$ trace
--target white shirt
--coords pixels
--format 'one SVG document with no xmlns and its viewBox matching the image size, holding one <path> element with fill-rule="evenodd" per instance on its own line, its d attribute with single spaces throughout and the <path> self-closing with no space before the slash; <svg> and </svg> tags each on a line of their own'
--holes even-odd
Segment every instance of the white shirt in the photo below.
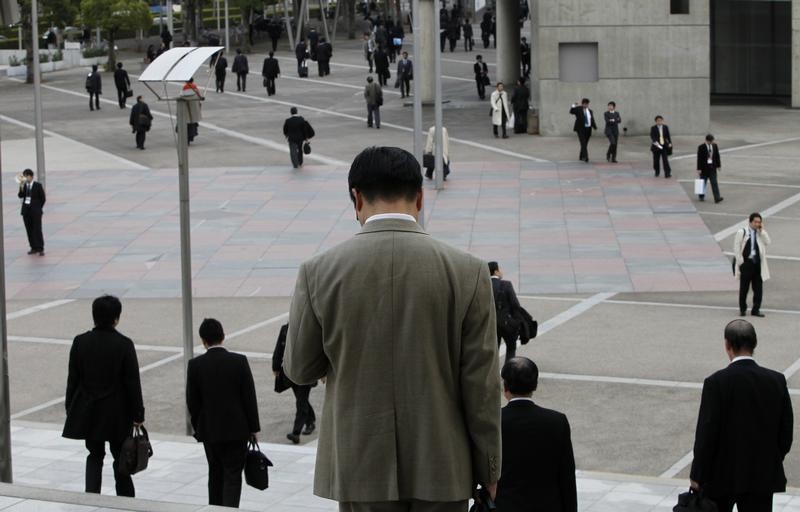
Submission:
<svg viewBox="0 0 800 512">
<path fill-rule="evenodd" d="M 707 145 L 708 149 L 708 156 L 707 163 L 712 164 L 713 162 L 713 147 L 712 143 Z"/>
<path fill-rule="evenodd" d="M 732 359 L 730 364 L 736 363 L 736 362 L 744 360 L 750 360 L 754 361 L 754 358 L 751 356 L 738 356 L 733 359 Z"/>
<path fill-rule="evenodd" d="M 396 220 L 406 220 L 411 221 L 417 223 L 416 219 L 412 216 L 407 214 L 399 213 L 386 213 L 384 214 L 376 214 L 369 217 L 365 222 L 365 224 L 373 221 L 393 219 Z"/>
<path fill-rule="evenodd" d="M 591 127 L 592 118 L 591 113 L 588 107 L 584 108 L 585 120 L 585 127 Z"/>
<path fill-rule="evenodd" d="M 509 400 L 509 403 L 516 401 L 529 401 L 532 403 L 534 402 L 532 398 L 528 397 L 516 397 Z"/>
<path fill-rule="evenodd" d="M 752 260 L 756 258 L 756 251 L 757 237 L 757 233 L 754 229 L 750 228 L 748 228 L 750 232 L 751 249 L 749 257 Z"/>
</svg>

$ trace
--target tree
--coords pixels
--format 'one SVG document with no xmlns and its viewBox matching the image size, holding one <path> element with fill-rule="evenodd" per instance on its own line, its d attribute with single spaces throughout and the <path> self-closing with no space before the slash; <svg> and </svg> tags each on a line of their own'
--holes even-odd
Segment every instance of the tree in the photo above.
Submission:
<svg viewBox="0 0 800 512">
<path fill-rule="evenodd" d="M 38 0 L 39 14 L 39 26 L 41 27 L 43 22 L 50 26 L 55 26 L 62 28 L 73 23 L 76 17 L 78 10 L 78 4 L 79 0 Z M 27 72 L 26 83 L 33 83 L 33 68 L 32 63 L 34 62 L 32 40 L 31 11 L 31 0 L 18 0 L 18 4 L 20 12 L 20 21 L 23 31 L 22 37 L 24 46 L 26 50 L 26 58 Z M 40 37 L 44 36 L 40 30 Z"/>
<path fill-rule="evenodd" d="M 117 32 L 122 28 L 136 30 L 146 30 L 152 25 L 152 19 L 147 2 L 143 0 L 81 0 L 81 16 L 84 23 L 91 26 L 99 27 L 107 32 L 108 38 L 108 70 L 113 70 L 116 64 L 115 41 Z"/>
</svg>

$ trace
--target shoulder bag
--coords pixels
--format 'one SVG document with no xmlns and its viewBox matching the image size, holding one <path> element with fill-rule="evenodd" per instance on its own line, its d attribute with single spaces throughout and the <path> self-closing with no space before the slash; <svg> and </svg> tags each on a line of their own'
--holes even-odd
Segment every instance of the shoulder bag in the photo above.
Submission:
<svg viewBox="0 0 800 512">
<path fill-rule="evenodd" d="M 125 440 L 122 445 L 118 467 L 119 472 L 125 476 L 133 475 L 147 468 L 149 459 L 153 454 L 153 452 L 148 433 L 144 426 L 137 426 L 133 428 L 132 435 Z"/>
<path fill-rule="evenodd" d="M 269 482 L 268 468 L 274 464 L 268 459 L 266 455 L 261 452 L 256 439 L 251 439 L 248 443 L 244 472 L 245 476 L 245 480 L 247 484 L 259 490 L 264 490 L 268 488 Z"/>
</svg>

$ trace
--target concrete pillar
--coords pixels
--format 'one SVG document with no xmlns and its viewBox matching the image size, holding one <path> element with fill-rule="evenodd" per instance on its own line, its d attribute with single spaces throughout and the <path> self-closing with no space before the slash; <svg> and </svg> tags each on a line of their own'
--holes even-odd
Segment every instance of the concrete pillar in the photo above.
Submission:
<svg viewBox="0 0 800 512">
<path fill-rule="evenodd" d="M 792 90 L 791 103 L 793 108 L 800 108 L 800 0 L 792 0 L 792 24 L 791 28 L 792 62 L 791 74 Z"/>
<path fill-rule="evenodd" d="M 510 90 L 519 78 L 521 69 L 520 58 L 519 0 L 497 0 L 496 7 L 497 66 L 497 80 L 506 84 L 506 88 Z"/>
<path fill-rule="evenodd" d="M 434 24 L 435 20 L 434 16 L 439 15 L 435 10 L 435 3 L 431 0 L 418 0 L 419 12 L 414 14 L 419 17 L 419 29 L 422 41 L 421 48 L 421 63 L 414 63 L 414 94 L 420 93 L 423 103 L 433 103 L 435 96 L 435 73 L 434 69 L 435 63 L 435 44 L 439 44 L 438 34 L 434 34 Z"/>
</svg>

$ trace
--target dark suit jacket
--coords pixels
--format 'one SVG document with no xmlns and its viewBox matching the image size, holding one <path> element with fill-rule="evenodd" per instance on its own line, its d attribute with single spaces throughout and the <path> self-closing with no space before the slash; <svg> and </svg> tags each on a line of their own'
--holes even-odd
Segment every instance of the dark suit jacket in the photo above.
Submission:
<svg viewBox="0 0 800 512">
<path fill-rule="evenodd" d="M 153 117 L 147 104 L 143 102 L 138 102 L 132 107 L 130 116 L 129 123 L 133 128 L 135 130 L 149 130 Z M 150 122 L 144 122 L 146 117 Z"/>
<path fill-rule="evenodd" d="M 403 78 L 410 79 L 413 75 L 413 61 L 406 59 L 405 61 L 401 59 L 398 61 L 397 72 L 398 78 Z"/>
<path fill-rule="evenodd" d="M 116 69 L 114 72 L 114 79 L 116 88 L 122 90 L 126 90 L 130 89 L 130 81 L 129 76 L 126 70 L 122 69 Z"/>
<path fill-rule="evenodd" d="M 263 61 L 262 76 L 266 78 L 273 79 L 277 78 L 280 73 L 280 69 L 278 59 L 268 57 Z"/>
<path fill-rule="evenodd" d="M 249 65 L 247 57 L 245 55 L 239 54 L 234 59 L 232 68 L 232 72 L 239 74 L 245 74 L 249 73 Z"/>
<path fill-rule="evenodd" d="M 27 194 L 26 188 L 27 184 L 19 189 L 18 196 L 21 200 L 21 215 L 32 214 L 41 214 L 44 205 L 46 201 L 46 197 L 44 189 L 40 182 L 35 181 L 32 183 L 31 194 L 31 201 L 30 205 L 25 205 L 25 198 Z"/>
<path fill-rule="evenodd" d="M 102 94 L 102 79 L 99 71 L 94 71 L 89 74 L 87 82 L 87 91 L 93 93 Z"/>
<path fill-rule="evenodd" d="M 511 282 L 495 278 L 491 279 L 495 305 L 497 312 L 497 328 L 498 336 L 511 336 L 515 338 L 516 332 L 501 332 L 501 326 L 503 318 L 509 314 L 513 316 L 521 309 L 521 307 Z"/>
<path fill-rule="evenodd" d="M 667 125 L 662 125 L 664 141 L 665 141 L 665 148 L 672 144 L 671 139 L 670 133 L 669 129 Z M 652 125 L 650 132 L 651 142 L 655 143 L 659 142 L 659 138 L 658 125 Z M 657 149 L 655 145 L 651 144 L 651 151 L 655 152 Z"/>
<path fill-rule="evenodd" d="M 706 142 L 698 146 L 697 155 L 697 170 L 707 171 L 708 166 L 708 148 Z M 719 151 L 717 144 L 713 143 L 712 144 L 713 153 L 712 158 L 714 168 L 717 169 L 721 167 L 721 161 Z"/>
<path fill-rule="evenodd" d="M 708 377 L 704 383 L 695 439 L 691 479 L 699 483 L 710 497 L 722 497 L 745 493 L 768 493 L 785 491 L 786 481 L 782 461 L 792 445 L 793 419 L 792 407 L 784 374 L 761 367 L 751 360 L 740 360 Z"/>
<path fill-rule="evenodd" d="M 496 501 L 498 512 L 577 512 L 577 497 L 574 459 L 568 420 L 565 415 L 559 412 L 543 408 L 528 400 L 515 400 L 502 409 L 502 441 L 503 449 L 501 477 L 498 483 Z"/>
<path fill-rule="evenodd" d="M 484 62 L 475 62 L 473 66 L 474 72 L 476 79 L 480 78 L 484 75 L 488 75 L 488 65 Z"/>
<path fill-rule="evenodd" d="M 317 60 L 320 61 L 326 62 L 330 60 L 332 56 L 332 45 L 326 41 L 323 43 L 319 43 L 316 52 Z"/>
<path fill-rule="evenodd" d="M 132 341 L 112 328 L 96 328 L 75 338 L 70 353 L 65 405 L 67 413 L 63 434 L 65 438 L 104 441 L 121 441 L 131 434 L 133 422 L 144 422 L 144 411 L 137 355 Z"/>
<path fill-rule="evenodd" d="M 290 142 L 294 142 L 299 143 L 312 138 L 315 134 L 313 129 L 307 121 L 302 116 L 294 115 L 285 121 L 283 129 L 284 134 Z"/>
<path fill-rule="evenodd" d="M 374 56 L 374 62 L 376 73 L 384 72 L 389 70 L 389 64 L 388 55 L 381 49 L 376 49 Z"/>
<path fill-rule="evenodd" d="M 192 359 L 189 363 L 187 375 L 186 399 L 196 440 L 206 442 L 245 441 L 253 434 L 260 430 L 258 408 L 253 377 L 247 358 L 243 355 L 230 352 L 223 347 L 210 349 L 204 354 Z"/>
<path fill-rule="evenodd" d="M 585 129 L 586 120 L 585 116 L 584 109 L 580 104 L 570 109 L 570 114 L 575 116 L 575 120 L 574 124 L 573 131 L 577 132 Z M 591 117 L 591 128 L 588 133 L 591 133 L 591 129 L 597 130 L 594 112 L 590 109 L 589 110 Z"/>
<path fill-rule="evenodd" d="M 605 127 L 604 132 L 606 135 L 610 134 L 618 137 L 619 131 L 619 125 L 621 122 L 621 117 L 619 112 L 614 111 L 614 113 L 607 111 L 604 113 Z"/>
</svg>

